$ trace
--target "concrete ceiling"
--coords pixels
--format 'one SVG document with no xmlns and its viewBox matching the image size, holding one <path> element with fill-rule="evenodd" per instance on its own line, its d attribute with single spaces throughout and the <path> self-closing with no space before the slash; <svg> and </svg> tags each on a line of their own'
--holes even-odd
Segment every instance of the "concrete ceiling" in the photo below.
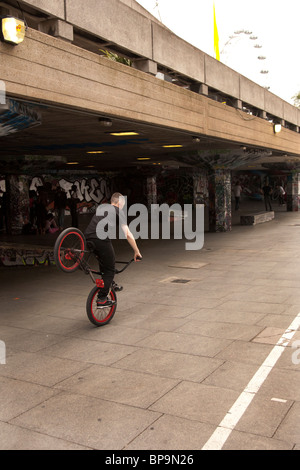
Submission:
<svg viewBox="0 0 300 470">
<path fill-rule="evenodd" d="M 259 167 L 263 161 L 275 162 L 287 160 L 292 157 L 284 157 L 274 154 L 260 154 L 260 150 L 264 151 L 267 149 L 250 149 L 243 147 L 243 143 L 238 144 L 227 141 L 219 141 L 202 136 L 195 136 L 183 131 L 154 126 L 146 123 L 127 121 L 108 116 L 112 123 L 111 127 L 103 126 L 100 120 L 101 116 L 77 111 L 35 104 L 35 108 L 40 115 L 41 121 L 40 125 L 16 132 L 9 135 L 0 137 L 0 174 L 16 172 L 34 173 L 47 170 L 94 170 L 98 172 L 143 166 L 153 170 L 154 166 L 172 167 L 185 166 L 201 166 L 201 154 L 208 156 L 223 153 L 223 160 L 236 155 L 236 164 L 232 168 L 244 167 L 249 168 Z M 112 136 L 110 132 L 123 132 L 132 131 L 139 135 L 130 136 Z M 163 145 L 182 145 L 177 148 L 164 148 Z"/>
</svg>

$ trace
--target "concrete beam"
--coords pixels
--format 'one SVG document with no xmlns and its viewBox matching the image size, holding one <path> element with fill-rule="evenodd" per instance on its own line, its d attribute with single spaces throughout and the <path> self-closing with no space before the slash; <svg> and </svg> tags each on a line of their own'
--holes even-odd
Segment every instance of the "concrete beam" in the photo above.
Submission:
<svg viewBox="0 0 300 470">
<path fill-rule="evenodd" d="M 123 3 L 117 0 L 101 0 L 101 4 L 98 0 L 66 0 L 66 21 L 73 25 L 98 37 L 100 37 L 118 45 L 125 49 L 146 58 L 152 59 L 152 42 L 151 21 L 138 12 L 133 10 Z"/>
<path fill-rule="evenodd" d="M 206 78 L 205 83 L 210 87 L 220 91 L 224 93 L 234 97 L 239 98 L 240 94 L 239 74 L 210 56 L 206 54 L 205 59 L 205 74 Z"/>
<path fill-rule="evenodd" d="M 67 41 L 72 42 L 74 38 L 73 30 L 73 26 L 69 24 L 64 21 L 57 19 L 50 19 L 52 20 L 47 20 L 40 23 L 39 26 L 39 30 L 54 37 L 56 37 Z"/>
<path fill-rule="evenodd" d="M 243 102 L 263 110 L 264 108 L 265 92 L 264 88 L 261 87 L 249 79 L 241 75 L 239 76 L 240 83 L 240 92 L 239 97 Z"/>
<path fill-rule="evenodd" d="M 180 73 L 181 74 L 196 80 L 200 82 L 204 82 L 204 53 L 190 44 L 181 39 L 169 30 L 162 26 L 157 24 L 152 24 L 153 32 L 153 55 L 152 57 L 155 62 Z"/>
<path fill-rule="evenodd" d="M 23 3 L 32 7 L 33 7 L 42 12 L 47 13 L 53 16 L 61 19 L 65 19 L 65 1 L 63 0 L 50 0 L 52 1 L 46 0 L 22 0 L 21 4 L 22 3 Z"/>
</svg>

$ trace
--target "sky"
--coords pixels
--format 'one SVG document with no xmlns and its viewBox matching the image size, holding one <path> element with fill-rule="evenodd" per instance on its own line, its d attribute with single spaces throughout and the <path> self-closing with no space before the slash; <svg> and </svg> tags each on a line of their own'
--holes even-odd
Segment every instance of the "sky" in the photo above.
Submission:
<svg viewBox="0 0 300 470">
<path fill-rule="evenodd" d="M 300 0 L 136 0 L 140 4 L 176 34 L 206 53 L 214 57 L 213 10 L 213 3 L 215 4 L 216 18 L 219 37 L 220 61 L 264 87 L 269 87 L 270 91 L 290 103 L 294 104 L 292 97 L 300 91 L 300 62 L 299 57 L 300 35 Z M 248 31 L 238 34 L 234 34 L 238 31 Z M 269 73 L 261 73 L 262 69 Z"/>
</svg>

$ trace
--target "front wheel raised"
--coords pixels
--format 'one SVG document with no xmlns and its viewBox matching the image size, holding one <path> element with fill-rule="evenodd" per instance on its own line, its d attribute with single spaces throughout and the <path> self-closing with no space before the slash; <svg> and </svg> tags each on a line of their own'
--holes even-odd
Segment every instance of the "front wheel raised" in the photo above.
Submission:
<svg viewBox="0 0 300 470">
<path fill-rule="evenodd" d="M 117 298 L 114 289 L 111 290 L 107 298 L 113 302 L 113 306 L 107 307 L 97 308 L 97 299 L 99 290 L 99 287 L 95 286 L 90 293 L 87 300 L 86 306 L 86 310 L 88 318 L 91 322 L 98 327 L 103 326 L 110 322 L 114 315 L 116 311 L 117 305 Z"/>
</svg>

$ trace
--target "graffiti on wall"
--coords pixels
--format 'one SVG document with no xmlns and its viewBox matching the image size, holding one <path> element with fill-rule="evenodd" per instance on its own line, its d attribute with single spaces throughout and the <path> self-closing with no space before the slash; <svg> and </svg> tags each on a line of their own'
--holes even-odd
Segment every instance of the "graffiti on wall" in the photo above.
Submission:
<svg viewBox="0 0 300 470">
<path fill-rule="evenodd" d="M 49 266 L 55 264 L 54 259 L 53 251 L 45 249 L 13 249 L 10 247 L 0 247 L 0 266 L 10 267 L 23 266 Z"/>
<path fill-rule="evenodd" d="M 80 201 L 78 205 L 78 211 L 82 213 L 88 212 L 92 212 L 95 210 L 96 206 L 109 200 L 113 191 L 113 181 L 108 178 L 96 177 L 89 177 L 78 178 L 78 176 L 73 178 L 69 177 L 63 177 L 58 179 L 50 178 L 47 174 L 47 177 L 42 176 L 34 177 L 30 183 L 30 189 L 38 192 L 40 187 L 50 183 L 52 188 L 51 193 L 49 199 L 53 201 L 56 187 L 60 186 L 65 192 L 68 199 L 71 195 L 71 189 L 74 184 L 77 190 L 77 197 Z"/>
</svg>

